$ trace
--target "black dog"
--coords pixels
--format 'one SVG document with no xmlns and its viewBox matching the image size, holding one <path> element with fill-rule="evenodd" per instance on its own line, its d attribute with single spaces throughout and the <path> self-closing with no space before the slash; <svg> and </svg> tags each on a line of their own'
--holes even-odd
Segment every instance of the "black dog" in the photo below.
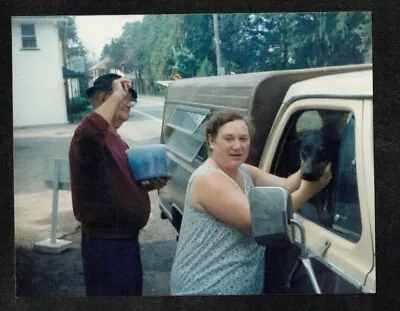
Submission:
<svg viewBox="0 0 400 311">
<path fill-rule="evenodd" d="M 299 138 L 300 160 L 303 166 L 303 169 L 301 173 L 302 179 L 309 181 L 316 181 L 320 178 L 328 164 L 331 163 L 332 180 L 326 188 L 312 198 L 309 202 L 315 207 L 318 219 L 325 226 L 330 227 L 333 222 L 332 199 L 333 191 L 332 187 L 340 143 L 338 139 L 326 132 L 319 132 L 305 135 Z"/>
</svg>

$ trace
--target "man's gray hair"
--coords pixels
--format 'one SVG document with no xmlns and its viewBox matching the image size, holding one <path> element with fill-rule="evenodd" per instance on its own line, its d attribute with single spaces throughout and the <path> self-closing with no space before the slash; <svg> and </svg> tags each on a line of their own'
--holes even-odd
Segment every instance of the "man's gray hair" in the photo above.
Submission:
<svg viewBox="0 0 400 311">
<path fill-rule="evenodd" d="M 99 95 L 103 93 L 107 93 L 106 91 L 102 90 L 95 90 L 92 95 L 89 99 L 91 105 L 93 109 L 96 109 L 101 103 L 99 101 Z"/>
</svg>

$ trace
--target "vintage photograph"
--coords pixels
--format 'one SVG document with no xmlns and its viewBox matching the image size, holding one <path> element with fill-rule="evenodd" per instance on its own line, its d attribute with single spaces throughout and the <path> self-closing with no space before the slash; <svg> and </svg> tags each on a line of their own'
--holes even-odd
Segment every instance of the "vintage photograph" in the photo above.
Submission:
<svg viewBox="0 0 400 311">
<path fill-rule="evenodd" d="M 173 14 L 139 15 L 12 16 L 12 94 L 14 158 L 14 216 L 16 297 L 33 297 L 239 295 L 376 293 L 374 133 L 372 38 L 372 12 L 362 11 L 338 12 Z"/>
</svg>

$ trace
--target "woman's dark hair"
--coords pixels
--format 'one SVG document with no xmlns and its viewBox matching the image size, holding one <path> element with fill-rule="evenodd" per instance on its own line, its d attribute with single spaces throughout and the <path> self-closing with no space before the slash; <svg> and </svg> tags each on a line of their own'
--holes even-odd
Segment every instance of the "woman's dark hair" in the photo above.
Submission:
<svg viewBox="0 0 400 311">
<path fill-rule="evenodd" d="M 224 124 L 237 120 L 243 120 L 247 125 L 249 132 L 250 138 L 254 132 L 254 128 L 250 120 L 243 116 L 235 112 L 227 110 L 219 110 L 213 114 L 207 122 L 206 127 L 206 139 L 208 150 L 210 150 L 208 139 L 210 138 L 214 139 L 217 135 L 219 130 Z"/>
</svg>

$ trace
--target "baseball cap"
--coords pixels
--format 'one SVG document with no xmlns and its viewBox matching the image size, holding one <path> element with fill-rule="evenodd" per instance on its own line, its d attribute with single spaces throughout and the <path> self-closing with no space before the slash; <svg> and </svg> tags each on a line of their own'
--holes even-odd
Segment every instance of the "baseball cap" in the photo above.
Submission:
<svg viewBox="0 0 400 311">
<path fill-rule="evenodd" d="M 88 88 L 86 91 L 86 95 L 90 98 L 96 90 L 108 91 L 112 91 L 112 85 L 113 81 L 121 78 L 123 77 L 117 74 L 108 73 L 110 74 L 105 74 L 99 77 L 94 81 L 93 86 Z M 137 98 L 137 94 L 135 90 L 131 87 L 129 89 L 132 99 L 136 100 Z"/>
</svg>

